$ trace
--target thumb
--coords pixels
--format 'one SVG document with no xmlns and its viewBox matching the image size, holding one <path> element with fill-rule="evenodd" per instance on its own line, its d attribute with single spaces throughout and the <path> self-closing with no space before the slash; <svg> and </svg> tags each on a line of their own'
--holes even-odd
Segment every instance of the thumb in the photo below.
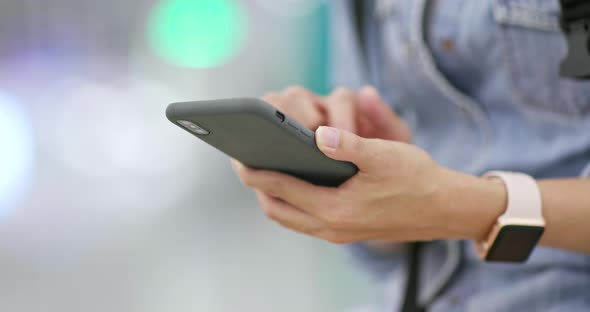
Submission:
<svg viewBox="0 0 590 312">
<path fill-rule="evenodd" d="M 380 140 L 375 140 L 363 138 L 347 131 L 331 127 L 321 126 L 316 132 L 316 143 L 318 147 L 324 154 L 332 159 L 351 162 L 358 166 L 361 171 L 368 171 L 379 165 L 375 163 L 375 156 L 378 155 L 378 147 Z"/>
</svg>

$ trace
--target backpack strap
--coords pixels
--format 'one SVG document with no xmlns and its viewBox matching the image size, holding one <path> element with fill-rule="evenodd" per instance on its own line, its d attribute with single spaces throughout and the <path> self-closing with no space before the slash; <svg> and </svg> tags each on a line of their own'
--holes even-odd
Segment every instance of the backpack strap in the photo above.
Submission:
<svg viewBox="0 0 590 312">
<path fill-rule="evenodd" d="M 563 76 L 578 79 L 590 79 L 590 1 L 584 0 L 560 0 L 562 10 L 561 17 L 561 27 L 566 36 L 568 44 L 568 54 L 561 64 L 560 73 Z"/>
</svg>

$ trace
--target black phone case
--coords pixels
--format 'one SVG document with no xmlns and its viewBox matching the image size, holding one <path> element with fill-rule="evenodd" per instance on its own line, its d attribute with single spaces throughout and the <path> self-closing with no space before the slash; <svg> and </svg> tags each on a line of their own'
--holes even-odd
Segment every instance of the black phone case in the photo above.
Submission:
<svg viewBox="0 0 590 312">
<path fill-rule="evenodd" d="M 293 119 L 261 100 L 253 98 L 233 98 L 227 99 L 174 103 L 169 105 L 166 111 L 168 119 L 183 129 L 235 159 L 250 167 L 258 169 L 275 170 L 292 175 L 317 185 L 330 186 L 338 186 L 359 171 L 353 163 L 334 160 L 324 155 L 316 146 L 314 132 L 301 125 Z M 187 129 L 177 121 L 186 119 L 211 132 L 207 135 L 199 135 Z"/>
</svg>

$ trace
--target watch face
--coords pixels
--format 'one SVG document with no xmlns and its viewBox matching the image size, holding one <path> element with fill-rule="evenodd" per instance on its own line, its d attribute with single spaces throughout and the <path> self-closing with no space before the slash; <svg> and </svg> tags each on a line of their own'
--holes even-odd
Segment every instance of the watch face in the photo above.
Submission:
<svg viewBox="0 0 590 312">
<path fill-rule="evenodd" d="M 530 254 L 537 244 L 543 233 L 545 227 L 534 226 L 512 225 L 506 225 L 501 228 L 496 239 L 491 247 L 485 260 L 492 261 L 522 262 L 526 261 Z"/>
</svg>

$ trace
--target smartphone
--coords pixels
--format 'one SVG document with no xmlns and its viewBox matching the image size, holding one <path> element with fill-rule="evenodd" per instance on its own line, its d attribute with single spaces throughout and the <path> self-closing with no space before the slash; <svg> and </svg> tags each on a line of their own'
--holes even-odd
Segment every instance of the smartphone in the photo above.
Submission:
<svg viewBox="0 0 590 312">
<path fill-rule="evenodd" d="M 314 132 L 306 128 L 290 117 L 264 101 L 254 98 L 231 98 L 226 99 L 186 102 L 170 104 L 167 108 L 166 113 L 168 119 L 181 128 L 247 166 L 258 169 L 273 170 L 283 172 L 317 185 L 328 186 L 338 186 L 357 173 L 358 168 L 352 163 L 332 159 L 324 155 L 316 145 Z"/>
</svg>

